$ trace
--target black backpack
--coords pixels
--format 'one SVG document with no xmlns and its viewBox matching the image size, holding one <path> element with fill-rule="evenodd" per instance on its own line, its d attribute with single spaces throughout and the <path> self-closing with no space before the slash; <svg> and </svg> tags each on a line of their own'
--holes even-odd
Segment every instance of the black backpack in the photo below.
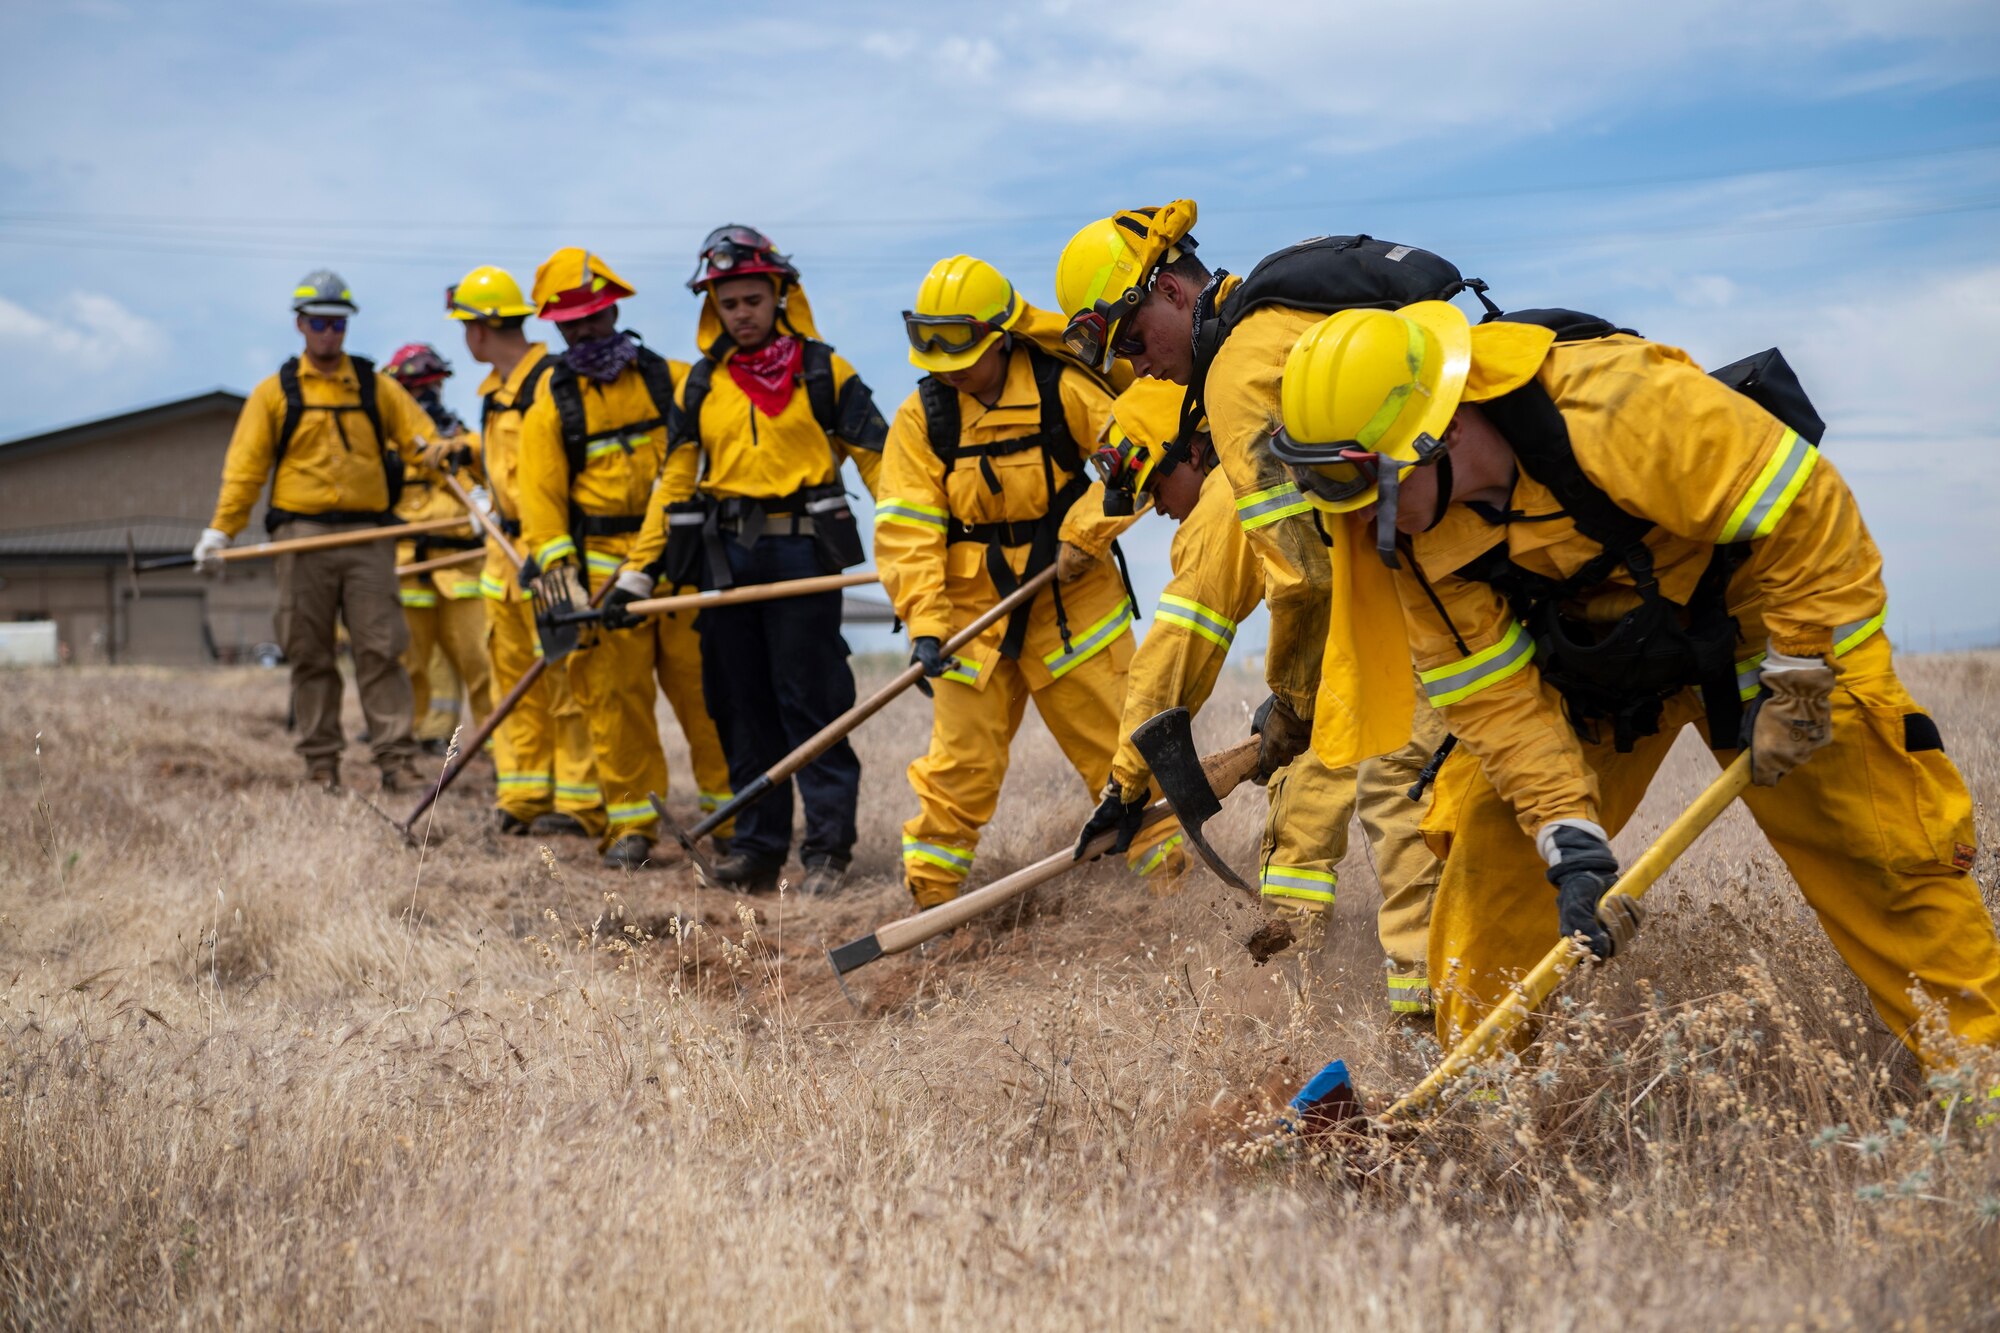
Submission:
<svg viewBox="0 0 2000 1333">
<path fill-rule="evenodd" d="M 1512 563 L 1503 542 L 1454 573 L 1495 586 L 1534 636 L 1541 674 L 1563 696 L 1573 724 L 1584 732 L 1598 719 L 1611 722 L 1616 750 L 1628 753 L 1636 739 L 1657 732 L 1664 700 L 1688 685 L 1701 688 L 1713 746 L 1733 749 L 1740 731 L 1741 703 L 1735 668 L 1737 625 L 1727 610 L 1727 582 L 1750 554 L 1747 541 L 1717 547 L 1686 604 L 1675 604 L 1660 594 L 1644 538 L 1655 525 L 1618 507 L 1577 462 L 1561 412 L 1536 379 L 1479 407 L 1512 447 L 1523 470 L 1550 491 L 1579 531 L 1602 549 L 1568 579 L 1555 580 Z M 1816 447 L 1825 426 L 1782 354 L 1774 348 L 1710 372 L 1712 378 L 1742 393 Z M 1641 605 L 1615 625 L 1600 628 L 1561 614 L 1562 602 L 1602 582 L 1621 564 L 1632 574 Z M 1560 344 L 1636 332 L 1576 311 L 1552 308 L 1511 312 L 1498 318 L 1552 329 Z"/>
<path fill-rule="evenodd" d="M 272 466 L 274 478 L 308 409 L 335 413 L 360 412 L 372 427 L 384 473 L 388 504 L 381 513 L 335 510 L 314 514 L 297 514 L 273 507 L 267 510 L 266 526 L 269 531 L 296 517 L 334 521 L 371 520 L 388 522 L 404 488 L 404 465 L 400 454 L 390 448 L 384 435 L 377 397 L 376 372 L 372 360 L 357 356 L 348 356 L 356 375 L 358 401 L 354 404 L 305 404 L 300 380 L 300 357 L 294 356 L 282 363 L 277 376 L 286 407 L 274 446 Z"/>
<path fill-rule="evenodd" d="M 800 383 L 806 392 L 812 415 L 824 434 L 860 447 L 880 451 L 886 439 L 887 425 L 858 375 L 850 378 L 844 392 L 837 390 L 830 344 L 804 338 Z M 692 368 L 684 386 L 681 404 L 674 410 L 669 431 L 669 448 L 688 443 L 700 444 L 700 416 L 718 364 L 714 355 L 706 355 Z"/>
</svg>

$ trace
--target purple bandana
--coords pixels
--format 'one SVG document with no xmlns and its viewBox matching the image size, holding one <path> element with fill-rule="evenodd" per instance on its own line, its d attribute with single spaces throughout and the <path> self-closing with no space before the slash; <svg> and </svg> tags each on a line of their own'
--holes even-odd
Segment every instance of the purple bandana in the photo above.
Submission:
<svg viewBox="0 0 2000 1333">
<path fill-rule="evenodd" d="M 599 383 L 607 384 L 617 379 L 624 369 L 637 361 L 638 343 L 630 332 L 620 331 L 604 338 L 571 345 L 564 354 L 564 360 L 576 373 Z"/>
</svg>

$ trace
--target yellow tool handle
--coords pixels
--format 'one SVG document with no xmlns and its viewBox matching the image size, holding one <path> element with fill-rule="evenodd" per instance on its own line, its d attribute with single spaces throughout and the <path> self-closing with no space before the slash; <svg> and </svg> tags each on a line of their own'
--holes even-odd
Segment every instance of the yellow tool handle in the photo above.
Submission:
<svg viewBox="0 0 2000 1333">
<path fill-rule="evenodd" d="M 1425 1106 L 1448 1083 L 1498 1050 L 1525 1019 L 1545 1002 L 1577 964 L 1590 956 L 1588 948 L 1572 937 L 1565 937 L 1541 960 L 1428 1077 L 1377 1119 L 1388 1122 Z M 1654 842 L 1600 899 L 1599 914 L 1615 895 L 1637 900 L 1750 784 L 1750 755 L 1746 749 Z"/>
</svg>

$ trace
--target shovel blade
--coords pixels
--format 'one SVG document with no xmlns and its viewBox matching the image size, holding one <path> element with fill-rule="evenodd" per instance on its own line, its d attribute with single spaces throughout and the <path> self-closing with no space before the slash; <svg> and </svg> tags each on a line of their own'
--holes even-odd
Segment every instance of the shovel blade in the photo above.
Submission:
<svg viewBox="0 0 2000 1333">
<path fill-rule="evenodd" d="M 702 850 L 697 840 L 675 823 L 668 813 L 659 794 L 648 792 L 648 799 L 659 817 L 662 828 L 675 838 L 693 863 L 702 879 L 712 885 L 716 883 L 713 864 Z"/>
</svg>

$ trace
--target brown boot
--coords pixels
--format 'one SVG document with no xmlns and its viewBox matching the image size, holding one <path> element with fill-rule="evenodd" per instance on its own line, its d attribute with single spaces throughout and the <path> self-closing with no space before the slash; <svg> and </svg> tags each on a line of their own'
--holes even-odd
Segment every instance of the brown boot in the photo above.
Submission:
<svg viewBox="0 0 2000 1333">
<path fill-rule="evenodd" d="M 386 794 L 421 792 L 429 786 L 429 780 L 412 761 L 406 759 L 397 764 L 381 769 L 381 791 Z"/>
<path fill-rule="evenodd" d="M 338 794 L 342 790 L 338 766 L 331 764 L 316 764 L 310 767 L 307 779 L 308 785 L 320 788 L 330 794 Z"/>
<path fill-rule="evenodd" d="M 653 845 L 650 839 L 636 833 L 621 836 L 605 851 L 601 859 L 604 866 L 615 869 L 638 870 L 651 863 Z"/>
</svg>

